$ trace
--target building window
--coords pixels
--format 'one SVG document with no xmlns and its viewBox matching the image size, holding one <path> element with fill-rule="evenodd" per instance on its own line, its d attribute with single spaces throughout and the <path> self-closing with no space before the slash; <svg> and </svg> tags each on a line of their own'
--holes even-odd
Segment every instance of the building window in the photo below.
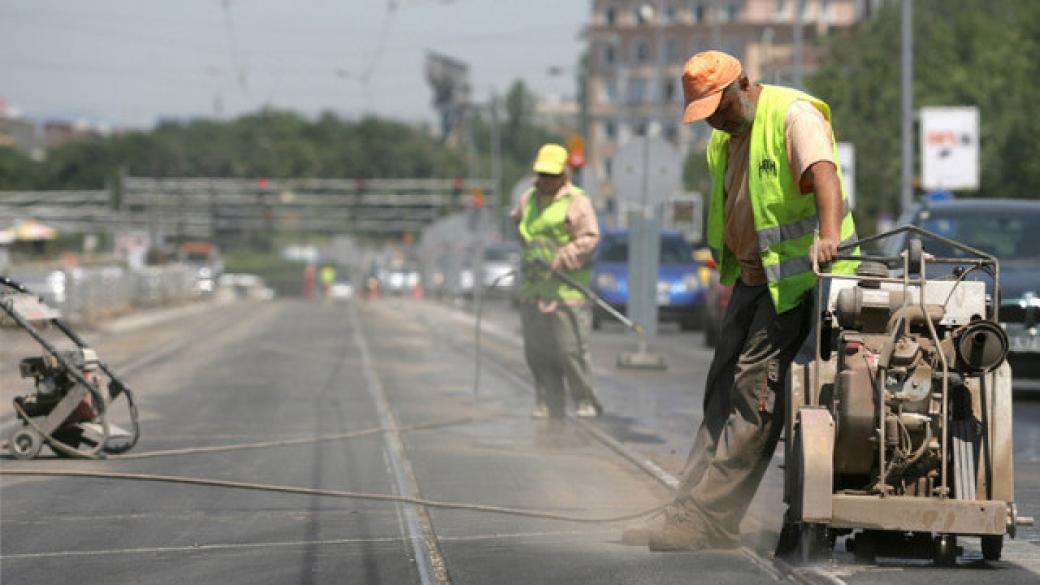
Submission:
<svg viewBox="0 0 1040 585">
<path fill-rule="evenodd" d="M 664 103 L 670 103 L 674 101 L 677 93 L 676 88 L 676 81 L 671 79 L 663 81 L 663 91 Z"/>
<path fill-rule="evenodd" d="M 831 0 L 821 0 L 821 18 L 825 23 L 830 24 L 834 22 L 833 5 Z"/>
<path fill-rule="evenodd" d="M 647 17 L 649 14 L 650 10 L 644 10 L 644 4 L 637 4 L 633 9 L 634 20 L 637 25 L 645 25 L 648 21 Z"/>
<path fill-rule="evenodd" d="M 646 97 L 646 80 L 641 78 L 634 78 L 629 80 L 628 93 L 628 103 L 633 104 L 638 104 L 643 102 Z"/>
<path fill-rule="evenodd" d="M 692 12 L 693 21 L 695 24 L 704 22 L 706 9 L 704 3 L 698 2 L 693 4 L 691 12 Z"/>
<path fill-rule="evenodd" d="M 775 13 L 776 19 L 781 20 L 785 18 L 787 10 L 787 0 L 776 0 L 776 8 Z"/>
<path fill-rule="evenodd" d="M 608 79 L 603 81 L 603 100 L 607 103 L 613 104 L 618 102 L 618 92 L 617 81 L 614 79 Z"/>
<path fill-rule="evenodd" d="M 729 3 L 726 8 L 726 14 L 724 20 L 732 22 L 737 20 L 739 9 L 738 5 L 735 3 Z"/>
<path fill-rule="evenodd" d="M 641 137 L 646 135 L 648 128 L 648 122 L 645 120 L 639 120 L 636 125 L 634 129 L 635 136 Z"/>
<path fill-rule="evenodd" d="M 679 48 L 680 44 L 677 39 L 671 38 L 665 40 L 665 54 L 667 62 L 675 62 L 681 58 Z"/>
<path fill-rule="evenodd" d="M 667 140 L 671 142 L 676 143 L 678 138 L 678 126 L 674 123 L 666 124 L 664 131 L 664 135 Z"/>
<path fill-rule="evenodd" d="M 616 124 L 612 121 L 607 121 L 604 125 L 604 133 L 607 139 L 613 141 L 616 139 L 617 131 Z"/>
<path fill-rule="evenodd" d="M 605 157 L 603 160 L 603 167 L 605 179 L 610 180 L 612 175 L 612 159 L 609 157 Z"/>
<path fill-rule="evenodd" d="M 605 22 L 607 26 L 614 26 L 616 19 L 616 11 L 615 7 L 611 5 L 606 7 L 604 11 L 604 16 Z"/>
<path fill-rule="evenodd" d="M 638 63 L 644 63 L 650 60 L 650 46 L 648 42 L 644 40 L 639 40 L 635 46 L 635 56 L 634 61 Z"/>
<path fill-rule="evenodd" d="M 675 5 L 671 3 L 666 5 L 664 12 L 664 22 L 668 23 L 672 23 L 676 21 L 677 15 L 677 9 Z"/>
<path fill-rule="evenodd" d="M 605 64 L 611 65 L 615 63 L 616 57 L 616 47 L 612 44 L 605 44 L 603 47 L 603 59 Z"/>
</svg>

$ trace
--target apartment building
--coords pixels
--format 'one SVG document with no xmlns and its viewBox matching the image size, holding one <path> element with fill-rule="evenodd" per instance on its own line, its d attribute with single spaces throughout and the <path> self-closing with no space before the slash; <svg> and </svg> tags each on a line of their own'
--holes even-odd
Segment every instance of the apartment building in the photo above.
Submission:
<svg viewBox="0 0 1040 585">
<path fill-rule="evenodd" d="M 877 10 L 886 0 L 593 0 L 586 36 L 588 44 L 588 166 L 584 185 L 594 193 L 598 208 L 609 213 L 615 209 L 615 191 L 611 180 L 618 146 L 646 132 L 665 137 L 685 153 L 691 148 L 702 148 L 711 130 L 705 123 L 683 126 L 679 120 L 682 106 L 681 69 L 688 56 L 714 47 L 740 58 L 751 80 L 792 85 L 798 72 L 795 59 L 796 25 L 801 22 L 801 72 L 812 72 L 816 62 L 812 52 L 814 38 L 850 26 Z M 801 19 L 794 18 L 800 8 Z"/>
</svg>

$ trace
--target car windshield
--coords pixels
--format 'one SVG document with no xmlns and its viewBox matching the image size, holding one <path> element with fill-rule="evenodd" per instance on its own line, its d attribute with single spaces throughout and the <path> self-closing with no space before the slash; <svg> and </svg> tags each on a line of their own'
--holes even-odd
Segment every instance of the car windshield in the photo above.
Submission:
<svg viewBox="0 0 1040 585">
<path fill-rule="evenodd" d="M 1040 232 L 1035 227 L 1040 224 L 1040 210 L 1027 210 L 1021 209 L 986 211 L 972 210 L 958 210 L 924 211 L 919 217 L 918 225 L 926 230 L 994 255 L 1002 261 L 1033 260 L 1040 259 Z M 925 249 L 930 253 L 940 257 L 963 257 L 968 255 L 941 242 L 925 241 Z"/>
<path fill-rule="evenodd" d="M 684 264 L 692 262 L 692 248 L 685 240 L 680 237 L 662 236 L 659 263 L 664 264 Z M 601 248 L 600 259 L 606 262 L 628 262 L 628 234 L 608 234 L 603 237 L 600 244 Z"/>
</svg>

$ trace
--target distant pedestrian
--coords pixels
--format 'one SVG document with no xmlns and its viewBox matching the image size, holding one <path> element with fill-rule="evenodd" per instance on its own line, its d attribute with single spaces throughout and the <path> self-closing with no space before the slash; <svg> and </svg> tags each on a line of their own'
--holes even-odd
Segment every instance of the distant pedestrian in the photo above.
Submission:
<svg viewBox="0 0 1040 585">
<path fill-rule="evenodd" d="M 320 278 L 323 289 L 323 299 L 329 299 L 331 292 L 331 288 L 336 280 L 336 268 L 330 265 L 325 265 L 320 272 Z"/>
<path fill-rule="evenodd" d="M 305 299 L 309 300 L 313 298 L 314 294 L 316 272 L 317 272 L 315 265 L 309 262 L 306 266 L 303 273 L 303 294 Z"/>
<path fill-rule="evenodd" d="M 577 417 L 596 417 L 603 409 L 593 391 L 588 342 L 591 326 L 591 308 L 582 293 L 553 277 L 549 271 L 537 264 L 537 259 L 585 284 L 589 285 L 591 255 L 599 241 L 599 230 L 592 204 L 583 191 L 570 182 L 566 167 L 568 152 L 558 144 L 546 144 L 538 151 L 533 169 L 538 175 L 533 187 L 523 194 L 512 214 L 523 245 L 523 265 L 519 298 L 521 302 L 525 356 L 534 377 L 537 396 L 533 418 L 563 417 L 567 388 L 575 402 Z"/>
</svg>

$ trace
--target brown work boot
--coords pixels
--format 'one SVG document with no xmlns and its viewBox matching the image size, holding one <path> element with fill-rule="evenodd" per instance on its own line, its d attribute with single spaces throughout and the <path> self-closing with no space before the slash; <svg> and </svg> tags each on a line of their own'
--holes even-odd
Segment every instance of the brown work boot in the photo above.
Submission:
<svg viewBox="0 0 1040 585">
<path fill-rule="evenodd" d="M 648 546 L 651 535 L 664 529 L 669 522 L 676 522 L 687 515 L 684 505 L 673 501 L 660 512 L 644 520 L 640 523 L 625 529 L 622 533 L 621 540 L 623 544 L 633 546 Z"/>
<path fill-rule="evenodd" d="M 649 534 L 648 544 L 651 551 L 668 552 L 674 552 L 683 551 L 688 552 L 717 549 L 730 549 L 740 547 L 739 541 L 731 537 L 717 535 L 717 531 L 711 530 L 698 515 L 678 505 L 671 513 L 666 515 L 662 528 Z"/>
<path fill-rule="evenodd" d="M 657 516 L 645 520 L 638 524 L 625 528 L 622 533 L 621 538 L 622 544 L 632 546 L 647 546 L 651 535 L 663 529 L 665 525 L 665 518 L 661 516 Z"/>
</svg>

